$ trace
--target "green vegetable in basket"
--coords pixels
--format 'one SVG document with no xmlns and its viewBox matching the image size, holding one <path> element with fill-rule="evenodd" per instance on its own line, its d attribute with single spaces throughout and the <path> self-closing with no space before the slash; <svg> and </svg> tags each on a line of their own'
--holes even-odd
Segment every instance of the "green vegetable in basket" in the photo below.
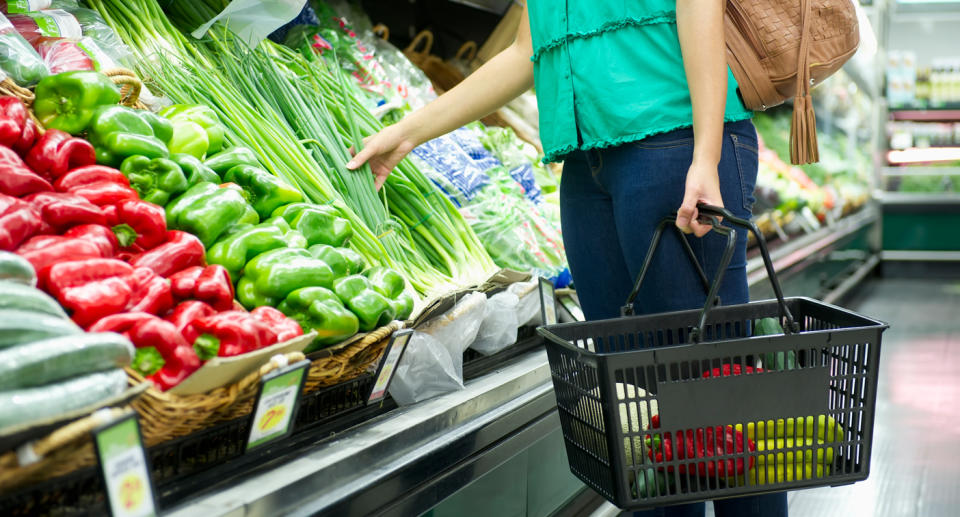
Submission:
<svg viewBox="0 0 960 517">
<path fill-rule="evenodd" d="M 772 352 L 764 354 L 763 359 L 763 368 L 767 370 L 781 371 L 786 370 L 791 370 L 796 368 L 796 356 L 793 350 L 785 351 Z M 784 335 L 784 330 L 776 318 L 763 318 L 755 321 L 754 326 L 754 336 Z"/>
<path fill-rule="evenodd" d="M 0 71 L 21 86 L 29 86 L 35 84 L 49 73 L 45 64 L 39 55 L 17 31 L 7 18 L 0 13 Z"/>
</svg>

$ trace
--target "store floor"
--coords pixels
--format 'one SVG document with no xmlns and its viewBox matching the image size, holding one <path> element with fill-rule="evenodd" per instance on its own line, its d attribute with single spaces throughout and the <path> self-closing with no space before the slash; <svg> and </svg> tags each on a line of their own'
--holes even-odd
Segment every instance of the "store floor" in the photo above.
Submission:
<svg viewBox="0 0 960 517">
<path fill-rule="evenodd" d="M 887 322 L 892 326 L 883 335 L 871 474 L 868 480 L 849 486 L 798 491 L 789 494 L 790 517 L 862 516 L 867 517 L 929 517 L 960 515 L 960 344 L 960 279 L 904 279 L 896 278 L 870 282 L 847 306 L 856 311 Z"/>
<path fill-rule="evenodd" d="M 892 326 L 883 335 L 871 473 L 868 480 L 848 486 L 794 491 L 788 495 L 790 517 L 952 517 L 960 515 L 960 363 L 960 279 L 896 279 L 871 280 L 845 306 L 863 314 L 888 322 Z M 713 517 L 712 505 L 707 504 L 707 517 Z M 593 515 L 611 515 L 601 510 Z"/>
</svg>

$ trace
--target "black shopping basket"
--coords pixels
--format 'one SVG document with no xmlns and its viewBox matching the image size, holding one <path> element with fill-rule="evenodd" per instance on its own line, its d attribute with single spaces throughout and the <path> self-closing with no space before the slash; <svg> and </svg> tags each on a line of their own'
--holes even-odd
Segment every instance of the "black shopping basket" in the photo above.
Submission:
<svg viewBox="0 0 960 517">
<path fill-rule="evenodd" d="M 869 473 L 881 339 L 886 324 L 810 298 L 783 298 L 764 242 L 755 225 L 722 209 L 702 205 L 700 211 L 728 241 L 717 279 L 710 285 L 687 243 L 687 251 L 708 292 L 704 309 L 632 317 L 632 305 L 664 230 L 676 220 L 668 217 L 659 225 L 622 318 L 600 321 L 559 324 L 539 328 L 546 344 L 569 463 L 574 474 L 621 509 L 635 509 L 811 487 L 843 485 L 866 479 Z M 718 215 L 755 233 L 777 299 L 730 306 L 714 306 L 718 287 L 734 248 L 735 230 L 718 224 Z M 756 327 L 769 329 L 773 321 L 776 335 L 758 335 Z"/>
</svg>

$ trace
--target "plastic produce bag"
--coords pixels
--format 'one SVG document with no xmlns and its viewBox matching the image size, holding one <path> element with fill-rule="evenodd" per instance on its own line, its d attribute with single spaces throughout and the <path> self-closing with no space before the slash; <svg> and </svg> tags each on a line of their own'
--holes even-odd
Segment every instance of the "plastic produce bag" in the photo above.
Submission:
<svg viewBox="0 0 960 517">
<path fill-rule="evenodd" d="M 508 291 L 504 291 L 488 298 L 484 317 L 478 332 L 476 339 L 470 347 L 480 353 L 486 355 L 492 355 L 516 343 L 519 325 L 518 320 L 518 309 L 520 300 L 517 295 Z"/>
<path fill-rule="evenodd" d="M 216 16 L 192 32 L 193 38 L 202 39 L 208 30 L 218 22 L 224 22 L 237 37 L 252 48 L 258 45 L 272 33 L 292 20 L 301 12 L 307 0 L 233 0 Z"/>
<path fill-rule="evenodd" d="M 5 14 L 17 14 L 46 9 L 60 9 L 69 7 L 78 8 L 78 0 L 0 0 L 0 10 Z"/>
<path fill-rule="evenodd" d="M 33 85 L 48 74 L 48 70 L 39 55 L 17 31 L 13 24 L 4 16 L 0 14 L 0 67 L 5 75 L 21 86 Z"/>
<path fill-rule="evenodd" d="M 477 160 L 459 144 L 462 139 L 462 132 L 470 130 L 458 130 L 425 143 L 414 149 L 412 154 L 430 166 L 426 172 L 437 185 L 443 188 L 445 182 L 449 182 L 460 192 L 461 196 L 451 197 L 451 201 L 458 202 L 460 197 L 469 203 L 483 187 L 489 183 L 490 179 L 486 172 L 491 163 L 488 157 L 481 157 Z M 435 179 L 437 174 L 443 179 Z"/>
<path fill-rule="evenodd" d="M 52 75 L 67 71 L 88 70 L 98 71 L 104 69 L 116 68 L 116 64 L 92 39 L 84 37 L 79 40 L 70 40 L 61 38 L 55 39 L 43 39 L 38 46 L 38 52 Z"/>
<path fill-rule="evenodd" d="M 519 326 L 525 326 L 539 324 L 541 319 L 540 313 L 541 307 L 539 296 L 539 281 L 535 281 L 514 283 L 509 286 L 506 291 L 518 297 L 518 305 L 516 311 Z"/>
<path fill-rule="evenodd" d="M 429 321 L 419 330 L 414 332 L 389 388 L 389 392 L 399 405 L 408 405 L 463 388 L 463 353 L 475 339 L 485 315 L 487 299 L 483 293 L 473 293 L 463 298 L 449 311 Z"/>
<path fill-rule="evenodd" d="M 109 26 L 100 14 L 93 10 L 75 7 L 64 7 L 63 10 L 71 14 L 77 21 L 81 28 L 82 36 L 93 40 L 97 45 L 115 64 L 104 64 L 102 68 L 106 69 L 112 66 L 121 65 L 127 68 L 133 68 L 134 60 L 129 48 L 122 40 L 113 28 Z"/>
<path fill-rule="evenodd" d="M 64 10 L 57 9 L 53 10 L 36 11 L 9 16 L 10 21 L 23 38 L 32 46 L 36 48 L 43 38 L 53 38 L 80 39 L 83 35 L 80 24 L 72 14 Z"/>
</svg>

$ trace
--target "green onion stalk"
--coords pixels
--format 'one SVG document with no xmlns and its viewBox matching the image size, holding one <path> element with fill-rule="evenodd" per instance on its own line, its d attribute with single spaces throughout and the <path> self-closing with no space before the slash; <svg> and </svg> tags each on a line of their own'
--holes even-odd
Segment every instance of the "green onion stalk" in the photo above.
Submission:
<svg viewBox="0 0 960 517">
<path fill-rule="evenodd" d="M 414 245 L 404 247 L 400 239 L 406 232 L 391 231 L 391 224 L 382 224 L 380 238 L 343 200 L 312 153 L 300 143 L 300 139 L 275 109 L 258 109 L 263 107 L 249 101 L 217 64 L 220 56 L 213 58 L 191 42 L 172 25 L 155 0 L 89 0 L 88 4 L 100 13 L 137 55 L 141 75 L 147 78 L 174 102 L 205 104 L 216 110 L 227 128 L 227 138 L 232 144 L 248 146 L 256 152 L 264 166 L 274 174 L 295 185 L 313 202 L 333 205 L 351 222 L 356 235 L 350 244 L 372 264 L 387 265 L 403 273 L 417 291 L 424 294 L 448 291 L 457 286 L 451 278 L 430 267 L 425 258 L 412 255 L 409 251 Z"/>
</svg>

